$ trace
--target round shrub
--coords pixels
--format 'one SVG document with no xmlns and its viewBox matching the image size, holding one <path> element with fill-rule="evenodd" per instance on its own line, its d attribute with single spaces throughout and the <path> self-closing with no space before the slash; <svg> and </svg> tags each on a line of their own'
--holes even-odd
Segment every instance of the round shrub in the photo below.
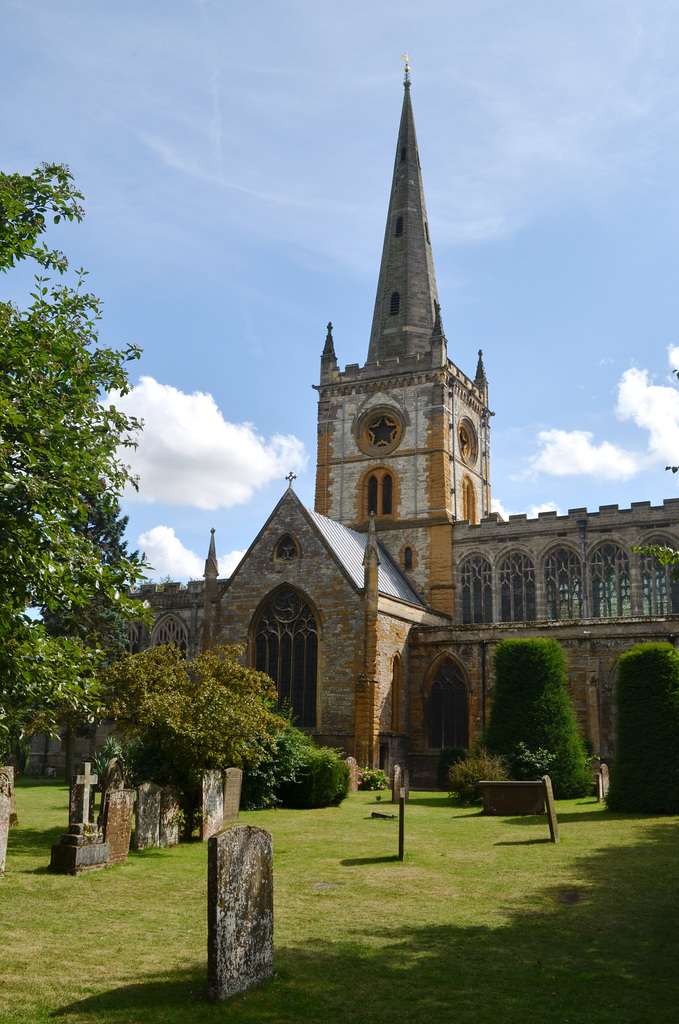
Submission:
<svg viewBox="0 0 679 1024">
<path fill-rule="evenodd" d="M 445 789 L 448 781 L 448 774 L 451 766 L 460 760 L 464 760 L 467 756 L 467 752 L 464 748 L 452 747 L 443 747 L 439 756 L 437 770 L 437 787 L 440 789 Z"/>
<path fill-rule="evenodd" d="M 544 638 L 507 639 L 500 642 L 495 650 L 494 661 L 496 678 L 492 710 L 486 737 L 488 751 L 513 759 L 518 744 L 525 744 L 529 751 L 547 752 L 553 756 L 549 771 L 555 797 L 561 799 L 587 795 L 591 788 L 591 773 L 567 689 L 567 663 L 565 654 L 556 641 Z"/>
<path fill-rule="evenodd" d="M 291 808 L 315 808 L 338 804 L 348 795 L 350 782 L 350 771 L 344 760 L 342 752 L 331 748 L 314 746 L 304 751 L 305 762 L 297 770 L 293 780 L 283 783 L 279 790 L 280 799 L 283 806 Z"/>
<path fill-rule="evenodd" d="M 449 768 L 448 777 L 449 795 L 465 806 L 481 802 L 482 795 L 479 783 L 483 781 L 502 781 L 509 778 L 508 767 L 503 757 L 489 754 L 485 748 L 479 748 L 466 757 L 457 761 Z"/>
<path fill-rule="evenodd" d="M 666 643 L 649 643 L 636 645 L 619 659 L 616 691 L 617 721 L 615 756 L 611 771 L 607 805 L 610 810 L 667 814 L 679 814 L 679 653 Z"/>
</svg>

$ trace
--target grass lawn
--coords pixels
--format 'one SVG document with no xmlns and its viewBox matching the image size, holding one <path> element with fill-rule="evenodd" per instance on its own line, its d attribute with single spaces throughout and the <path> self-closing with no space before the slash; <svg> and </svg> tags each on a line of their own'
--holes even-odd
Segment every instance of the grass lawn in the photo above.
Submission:
<svg viewBox="0 0 679 1024">
<path fill-rule="evenodd" d="M 0 1021 L 4 1024 L 134 1022 L 194 1024 L 217 1021 L 364 1024 L 436 1024 L 442 1022 L 617 1024 L 671 1021 L 679 1004 L 679 819 L 609 814 L 592 800 L 558 802 L 561 843 L 552 846 L 545 817 L 485 818 L 475 809 L 454 808 L 443 793 L 413 793 L 406 809 L 406 857 L 398 863 L 398 822 L 369 818 L 378 807 L 373 793 L 354 794 L 339 807 L 315 811 L 267 811 L 241 814 L 241 821 L 268 829 L 274 837 L 275 979 L 222 1005 L 206 1003 L 206 846 L 199 843 L 130 855 L 127 864 L 75 878 L 47 873 L 51 844 L 57 841 L 67 822 L 67 789 L 61 784 L 20 780 L 16 791 L 20 825 L 10 831 L 5 879 L 0 880 Z"/>
</svg>

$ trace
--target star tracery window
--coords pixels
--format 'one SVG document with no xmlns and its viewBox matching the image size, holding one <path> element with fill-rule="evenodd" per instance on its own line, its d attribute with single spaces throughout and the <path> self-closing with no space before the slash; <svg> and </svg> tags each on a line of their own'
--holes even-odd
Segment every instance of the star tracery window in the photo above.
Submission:
<svg viewBox="0 0 679 1024">
<path fill-rule="evenodd" d="M 369 442 L 375 447 L 381 448 L 386 447 L 394 443 L 398 435 L 399 429 L 399 422 L 393 417 L 385 414 L 381 414 L 369 423 L 367 429 L 367 434 Z"/>
</svg>

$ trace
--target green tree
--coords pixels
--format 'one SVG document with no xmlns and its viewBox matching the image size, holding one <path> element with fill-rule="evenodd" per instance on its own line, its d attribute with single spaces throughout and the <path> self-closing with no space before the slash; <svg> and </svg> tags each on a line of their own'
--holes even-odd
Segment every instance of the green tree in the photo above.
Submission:
<svg viewBox="0 0 679 1024">
<path fill-rule="evenodd" d="M 611 773 L 607 805 L 610 810 L 664 814 L 679 814 L 679 653 L 668 643 L 647 643 L 634 646 L 619 659 L 616 692 L 617 718 L 615 756 Z"/>
<path fill-rule="evenodd" d="M 189 664 L 175 645 L 157 646 L 136 655 L 127 655 L 103 671 L 104 697 L 108 713 L 117 720 L 119 730 L 131 738 L 138 738 L 157 755 L 154 781 L 176 783 L 185 795 L 188 822 L 196 805 L 201 774 L 208 769 L 223 769 L 231 766 L 256 765 L 267 758 L 277 735 L 287 724 L 274 712 L 275 686 L 266 674 L 242 666 L 238 660 L 242 652 L 239 647 L 229 646 L 201 653 Z"/>
<path fill-rule="evenodd" d="M 131 476 L 119 450 L 134 445 L 139 423 L 103 400 L 106 392 L 130 390 L 125 364 L 140 355 L 134 345 L 118 351 L 99 344 L 97 328 L 100 312 L 99 300 L 84 289 L 84 271 L 79 271 L 73 286 L 51 283 L 48 277 L 38 277 L 28 307 L 22 311 L 9 301 L 0 302 L 0 480 L 3 496 L 0 512 L 0 734 L 15 733 L 29 727 L 52 728 L 67 708 L 86 717 L 98 709 L 95 669 L 102 654 L 74 636 L 50 636 L 43 625 L 25 614 L 30 607 L 71 614 L 103 598 L 130 619 L 139 615 L 139 605 L 125 596 L 125 588 L 144 575 L 139 560 L 132 555 L 104 561 L 96 542 L 73 525 L 87 518 L 87 495 L 106 493 L 110 508 Z M 81 197 L 66 166 L 43 165 L 28 176 L 0 174 L 0 269 L 5 273 L 22 260 L 31 258 L 44 270 L 64 275 L 68 265 L 65 256 L 41 239 L 49 221 L 82 219 Z"/>
<path fill-rule="evenodd" d="M 521 753 L 520 744 L 524 744 L 531 751 L 547 752 L 554 757 L 549 770 L 556 798 L 570 798 L 585 795 L 591 787 L 591 779 L 582 739 L 579 733 L 567 689 L 567 664 L 564 652 L 555 640 L 543 638 L 502 640 L 497 646 L 494 656 L 496 678 L 491 716 L 486 735 L 486 744 L 489 752 L 504 756 L 511 763 L 514 756 Z"/>
</svg>

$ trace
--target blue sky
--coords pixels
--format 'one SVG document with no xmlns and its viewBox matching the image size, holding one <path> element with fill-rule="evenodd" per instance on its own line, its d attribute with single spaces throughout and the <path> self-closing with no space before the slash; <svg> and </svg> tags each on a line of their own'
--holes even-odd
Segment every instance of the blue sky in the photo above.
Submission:
<svg viewBox="0 0 679 1024">
<path fill-rule="evenodd" d="M 411 53 L 413 102 L 448 355 L 469 374 L 482 347 L 494 410 L 491 471 L 494 502 L 506 513 L 630 503 L 676 496 L 679 480 L 663 469 L 679 459 L 679 391 L 670 370 L 679 364 L 679 6 L 658 0 L 439 0 L 324 3 L 319 0 L 254 0 L 249 4 L 203 0 L 2 0 L 0 147 L 2 170 L 28 172 L 42 160 L 68 162 L 87 200 L 84 224 L 59 226 L 52 236 L 105 302 L 101 339 L 114 346 L 138 342 L 144 357 L 131 368 L 136 387 L 129 405 L 147 424 L 132 467 L 141 474 L 140 495 L 126 501 L 131 546 L 147 549 L 157 576 L 200 576 L 212 525 L 224 574 L 257 533 L 295 470 L 295 488 L 305 504 L 313 504 L 317 381 L 326 323 L 332 319 L 339 363 L 365 362 L 402 97 L 402 52 Z M 22 268 L 1 280 L 2 296 L 22 300 L 30 279 Z"/>
</svg>

